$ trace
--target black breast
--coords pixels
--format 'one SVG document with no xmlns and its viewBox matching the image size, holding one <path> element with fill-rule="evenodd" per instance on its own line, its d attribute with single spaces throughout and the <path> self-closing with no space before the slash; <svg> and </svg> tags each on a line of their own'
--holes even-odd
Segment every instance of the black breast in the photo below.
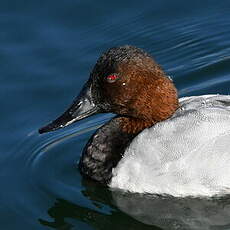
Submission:
<svg viewBox="0 0 230 230">
<path fill-rule="evenodd" d="M 82 154 L 79 165 L 80 170 L 82 174 L 88 177 L 101 183 L 106 184 L 110 181 L 112 174 L 112 170 L 117 164 L 121 158 L 125 150 L 135 135 L 123 132 L 120 128 L 119 121 L 119 117 L 116 117 L 110 121 L 103 126 L 94 133 L 85 147 Z"/>
</svg>

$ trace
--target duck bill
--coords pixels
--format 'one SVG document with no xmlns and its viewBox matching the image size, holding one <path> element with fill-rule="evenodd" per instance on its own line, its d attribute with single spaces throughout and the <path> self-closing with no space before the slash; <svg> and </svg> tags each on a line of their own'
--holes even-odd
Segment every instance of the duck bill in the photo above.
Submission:
<svg viewBox="0 0 230 230">
<path fill-rule="evenodd" d="M 79 95 L 74 101 L 72 105 L 59 117 L 55 120 L 49 124 L 39 129 L 40 134 L 56 130 L 67 126 L 77 121 L 81 120 L 90 116 L 94 114 L 96 114 L 100 112 L 100 110 L 96 105 L 93 100 L 92 95 L 91 85 L 87 83 L 82 90 Z"/>
</svg>

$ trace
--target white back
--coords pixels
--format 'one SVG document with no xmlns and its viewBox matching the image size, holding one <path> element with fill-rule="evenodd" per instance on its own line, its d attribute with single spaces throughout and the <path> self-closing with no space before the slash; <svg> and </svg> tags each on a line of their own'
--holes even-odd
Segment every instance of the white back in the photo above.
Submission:
<svg viewBox="0 0 230 230">
<path fill-rule="evenodd" d="M 109 186 L 134 192 L 143 193 L 169 194 L 175 196 L 187 196 L 191 195 L 196 196 L 211 196 L 220 193 L 230 192 L 230 96 L 216 95 L 205 95 L 205 96 L 181 98 L 180 100 L 181 108 L 175 113 L 173 117 L 165 121 L 158 123 L 152 127 L 144 130 L 134 139 L 116 168 L 113 171 L 113 177 Z"/>
</svg>

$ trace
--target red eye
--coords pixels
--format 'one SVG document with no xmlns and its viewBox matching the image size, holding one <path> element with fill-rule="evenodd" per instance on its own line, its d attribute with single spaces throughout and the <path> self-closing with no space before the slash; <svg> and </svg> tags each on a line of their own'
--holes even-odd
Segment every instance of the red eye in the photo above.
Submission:
<svg viewBox="0 0 230 230">
<path fill-rule="evenodd" d="M 114 82 L 119 78 L 118 75 L 114 74 L 110 75 L 106 77 L 106 81 L 109 83 L 113 83 Z"/>
</svg>

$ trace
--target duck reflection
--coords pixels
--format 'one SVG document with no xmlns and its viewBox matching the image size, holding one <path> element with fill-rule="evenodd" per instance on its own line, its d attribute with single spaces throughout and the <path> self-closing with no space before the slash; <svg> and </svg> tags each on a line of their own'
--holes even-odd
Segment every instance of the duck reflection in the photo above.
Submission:
<svg viewBox="0 0 230 230">
<path fill-rule="evenodd" d="M 134 219 L 125 213 L 121 211 L 113 205 L 112 193 L 108 190 L 94 182 L 86 182 L 86 189 L 82 192 L 87 198 L 91 200 L 95 207 L 95 210 L 91 209 L 87 207 L 83 207 L 63 199 L 57 199 L 53 207 L 51 207 L 48 211 L 49 216 L 54 220 L 52 221 L 48 221 L 43 219 L 39 219 L 40 224 L 50 227 L 54 229 L 66 230 L 75 229 L 79 225 L 73 221 L 77 220 L 87 224 L 94 229 L 101 230 L 119 230 L 132 230 L 136 229 L 149 230 L 160 230 L 160 228 L 147 225 L 140 222 Z M 105 211 L 102 207 L 105 205 L 110 207 L 109 211 Z"/>
<path fill-rule="evenodd" d="M 126 213 L 141 222 L 149 225 L 153 225 L 158 226 L 164 229 L 177 229 L 206 230 L 213 229 L 217 230 L 230 229 L 230 196 L 210 198 L 181 198 L 157 196 L 144 195 L 136 194 L 126 194 L 119 192 L 113 192 L 113 198 L 120 210 Z"/>
<path fill-rule="evenodd" d="M 129 230 L 140 229 L 144 230 L 153 229 L 173 229 L 210 230 L 221 230 L 230 228 L 230 196 L 207 198 L 178 198 L 166 196 L 141 195 L 139 194 L 125 193 L 121 191 L 110 191 L 102 186 L 95 184 L 94 182 L 84 181 L 85 190 L 81 192 L 90 200 L 91 200 L 95 207 L 95 210 L 87 207 L 83 207 L 62 199 L 57 199 L 56 203 L 48 211 L 49 216 L 54 219 L 52 222 L 40 219 L 40 224 L 57 229 L 63 229 L 68 230 L 77 227 L 73 224 L 73 220 L 68 222 L 69 218 L 81 221 L 96 229 L 104 230 L 113 229 L 124 229 Z M 102 209 L 104 205 L 108 206 L 112 209 L 106 212 Z"/>
</svg>

